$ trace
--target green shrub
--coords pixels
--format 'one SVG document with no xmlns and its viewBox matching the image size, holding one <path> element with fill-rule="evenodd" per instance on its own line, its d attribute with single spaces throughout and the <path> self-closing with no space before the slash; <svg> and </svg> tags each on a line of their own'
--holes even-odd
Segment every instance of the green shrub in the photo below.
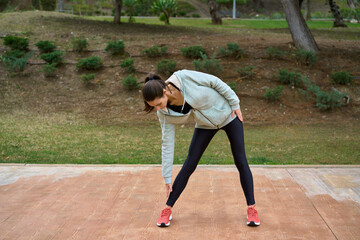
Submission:
<svg viewBox="0 0 360 240">
<path fill-rule="evenodd" d="M 256 74 L 252 71 L 254 68 L 254 66 L 247 66 L 243 68 L 238 68 L 237 71 L 242 78 L 251 78 Z"/>
<path fill-rule="evenodd" d="M 56 8 L 56 0 L 40 0 L 40 2 L 41 10 L 48 11 L 54 11 Z"/>
<path fill-rule="evenodd" d="M 316 54 L 315 52 L 308 51 L 300 49 L 296 53 L 295 51 L 295 56 L 297 60 L 298 61 L 305 65 L 310 66 L 310 67 L 315 63 L 317 59 Z"/>
<path fill-rule="evenodd" d="M 239 45 L 236 43 L 227 43 L 227 48 L 220 48 L 220 52 L 222 56 L 232 57 L 237 58 L 242 58 L 242 57 L 244 53 L 243 49 L 241 49 Z"/>
<path fill-rule="evenodd" d="M 264 96 L 268 101 L 275 101 L 279 100 L 280 96 L 281 97 L 284 87 L 282 86 L 277 86 L 279 87 L 275 87 L 272 89 L 267 89 L 266 92 Z"/>
<path fill-rule="evenodd" d="M 125 70 L 129 73 L 134 72 L 135 68 L 134 64 L 134 60 L 132 58 L 128 58 L 126 59 L 122 62 L 120 66 L 125 69 L 127 69 Z"/>
<path fill-rule="evenodd" d="M 24 71 L 27 64 L 27 60 L 33 55 L 33 52 L 31 52 L 20 58 L 17 58 L 13 56 L 1 56 L 0 61 L 4 64 L 7 71 L 12 72 L 20 72 Z"/>
<path fill-rule="evenodd" d="M 167 54 L 167 46 L 160 47 L 159 45 L 155 45 L 151 47 L 144 50 L 143 49 L 143 54 L 144 54 L 149 57 L 157 57 L 162 56 Z"/>
<path fill-rule="evenodd" d="M 278 49 L 280 48 L 276 47 L 268 47 L 266 51 L 266 53 L 269 59 L 274 59 L 281 58 L 285 53 Z"/>
<path fill-rule="evenodd" d="M 132 74 L 130 75 L 129 75 L 124 79 L 123 79 L 122 83 L 125 89 L 131 91 L 131 90 L 135 90 L 139 88 L 140 84 L 137 82 L 137 78 L 132 76 L 134 75 Z"/>
<path fill-rule="evenodd" d="M 121 40 L 117 40 L 119 41 L 110 41 L 105 49 L 106 52 L 110 52 L 112 56 L 113 55 L 120 55 L 124 54 L 125 50 L 125 45 L 123 41 Z"/>
<path fill-rule="evenodd" d="M 91 74 L 85 75 L 87 74 L 82 74 L 81 78 L 82 78 L 83 83 L 87 86 L 91 85 L 91 81 L 95 79 L 95 74 Z"/>
<path fill-rule="evenodd" d="M 101 68 L 103 65 L 100 57 L 96 56 L 92 56 L 84 59 L 80 59 L 76 65 L 76 68 L 81 69 L 91 70 L 95 70 Z"/>
<path fill-rule="evenodd" d="M 46 53 L 53 52 L 56 47 L 53 43 L 54 42 L 48 41 L 40 41 L 36 43 L 35 46 L 37 46 L 41 53 Z"/>
<path fill-rule="evenodd" d="M 281 19 L 285 17 L 284 14 L 285 13 L 279 12 L 275 12 L 270 15 L 270 19 Z"/>
<path fill-rule="evenodd" d="M 319 86 L 312 84 L 310 80 L 307 77 L 303 76 L 302 81 L 306 87 L 308 92 L 312 92 L 316 97 L 316 105 L 319 109 L 320 110 L 326 110 L 342 106 L 342 100 L 345 96 L 345 94 L 339 92 L 334 90 L 327 92 L 322 91 Z M 300 92 L 305 93 L 305 90 Z M 308 98 L 308 94 L 304 94 L 307 96 Z"/>
<path fill-rule="evenodd" d="M 345 71 L 339 71 L 341 72 L 336 72 L 331 75 L 332 83 L 345 85 L 348 84 L 352 83 L 353 79 L 353 77 L 349 72 Z"/>
<path fill-rule="evenodd" d="M 316 95 L 316 105 L 320 110 L 325 111 L 323 110 L 333 109 L 333 108 L 342 106 L 342 102 L 341 101 L 344 97 L 345 95 L 337 91 L 333 90 L 328 92 L 318 91 Z"/>
<path fill-rule="evenodd" d="M 199 14 L 195 13 L 193 15 L 192 13 L 192 18 L 200 18 L 201 16 Z"/>
<path fill-rule="evenodd" d="M 13 49 L 15 50 L 10 50 L 6 51 L 3 55 L 5 57 L 12 58 L 10 57 L 15 58 L 20 58 L 24 56 L 25 55 L 25 51 L 20 51 L 22 50 Z"/>
<path fill-rule="evenodd" d="M 166 20 L 166 15 L 163 13 L 161 13 L 159 17 L 159 21 L 165 22 Z"/>
<path fill-rule="evenodd" d="M 89 45 L 87 39 L 84 37 L 74 37 L 73 39 L 72 37 L 72 42 L 73 50 L 77 52 L 82 52 L 87 49 L 88 45 Z"/>
<path fill-rule="evenodd" d="M 45 77 L 53 77 L 57 74 L 55 73 L 57 69 L 56 67 L 56 63 L 51 63 L 53 64 L 46 64 L 43 68 L 43 70 Z"/>
<path fill-rule="evenodd" d="M 166 75 L 170 75 L 175 71 L 176 63 L 175 61 L 171 60 L 166 60 L 162 59 L 157 65 L 157 71 Z"/>
<path fill-rule="evenodd" d="M 24 38 L 22 38 L 15 36 L 6 36 L 3 41 L 3 43 L 4 45 L 9 47 L 14 50 L 28 51 L 29 49 L 28 50 L 29 43 L 28 39 Z"/>
<path fill-rule="evenodd" d="M 44 53 L 40 55 L 40 58 L 49 64 L 51 64 L 55 63 L 55 65 L 61 64 L 63 60 L 62 56 L 63 54 L 64 53 L 60 50 L 59 50 L 52 52 L 48 53 Z"/>
<path fill-rule="evenodd" d="M 206 55 L 206 51 L 204 50 L 202 46 L 198 46 L 199 45 L 195 46 L 191 46 L 187 48 L 181 48 L 182 55 L 188 58 L 199 59 L 197 58 L 202 58 L 202 55 Z"/>
<path fill-rule="evenodd" d="M 278 80 L 283 84 L 287 84 L 297 87 L 295 86 L 299 86 L 301 83 L 301 82 L 303 75 L 300 74 L 295 72 L 290 72 L 285 69 L 281 69 L 279 72 L 279 74 L 277 77 Z"/>
<path fill-rule="evenodd" d="M 201 53 L 200 52 L 202 59 L 194 60 L 193 62 L 195 70 L 208 73 L 210 74 L 217 75 L 221 73 L 222 72 L 222 68 L 220 64 L 220 60 L 219 59 L 215 59 L 216 55 L 216 53 L 214 53 L 212 57 L 209 60 L 208 58 L 205 54 Z"/>
</svg>

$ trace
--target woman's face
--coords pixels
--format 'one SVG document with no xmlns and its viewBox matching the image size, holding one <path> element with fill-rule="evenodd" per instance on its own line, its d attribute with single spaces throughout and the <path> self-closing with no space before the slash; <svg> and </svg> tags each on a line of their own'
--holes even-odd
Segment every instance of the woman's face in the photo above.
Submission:
<svg viewBox="0 0 360 240">
<path fill-rule="evenodd" d="M 157 111 L 161 109 L 163 109 L 167 106 L 168 98 L 166 94 L 165 95 L 166 91 L 165 89 L 164 92 L 164 93 L 162 97 L 161 98 L 157 98 L 152 101 L 148 101 L 147 103 L 151 106 L 155 108 L 156 110 Z"/>
</svg>

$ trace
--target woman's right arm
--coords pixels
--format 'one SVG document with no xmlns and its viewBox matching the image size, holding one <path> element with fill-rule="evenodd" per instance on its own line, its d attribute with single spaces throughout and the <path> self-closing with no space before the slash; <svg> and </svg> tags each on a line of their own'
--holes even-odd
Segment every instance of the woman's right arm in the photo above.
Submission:
<svg viewBox="0 0 360 240">
<path fill-rule="evenodd" d="M 157 114 L 158 115 L 162 130 L 162 175 L 164 179 L 165 184 L 171 184 L 172 180 L 172 169 L 174 157 L 175 132 L 175 126 L 174 124 L 166 123 L 165 115 L 158 111 Z"/>
</svg>

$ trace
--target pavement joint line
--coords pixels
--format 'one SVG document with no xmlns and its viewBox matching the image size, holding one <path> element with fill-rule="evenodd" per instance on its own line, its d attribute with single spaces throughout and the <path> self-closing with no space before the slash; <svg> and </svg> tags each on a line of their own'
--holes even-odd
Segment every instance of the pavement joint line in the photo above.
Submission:
<svg viewBox="0 0 360 240">
<path fill-rule="evenodd" d="M 288 172 L 288 173 L 292 178 L 295 183 L 296 181 L 296 183 L 304 194 L 308 199 L 313 207 L 321 218 L 331 232 L 335 238 L 337 240 L 338 240 L 338 238 L 331 228 L 320 213 L 316 207 L 313 202 L 310 198 L 310 197 L 307 196 L 303 188 L 303 186 L 302 186 L 295 180 L 293 175 L 290 173 L 288 169 L 285 170 Z"/>
<path fill-rule="evenodd" d="M 0 163 L 0 167 L 7 166 L 15 166 L 36 167 L 161 167 L 161 164 L 47 164 L 17 163 Z M 252 168 L 360 168 L 360 165 L 252 165 L 248 165 Z M 218 165 L 213 165 L 199 164 L 198 167 L 207 168 L 234 168 L 235 166 L 234 164 Z M 173 166 L 181 166 L 184 164 L 175 164 Z"/>
</svg>

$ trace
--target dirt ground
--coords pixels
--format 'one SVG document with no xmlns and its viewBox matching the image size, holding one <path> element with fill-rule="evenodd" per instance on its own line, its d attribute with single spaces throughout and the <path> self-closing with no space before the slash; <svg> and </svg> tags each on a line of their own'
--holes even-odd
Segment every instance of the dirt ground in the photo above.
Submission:
<svg viewBox="0 0 360 240">
<path fill-rule="evenodd" d="M 313 67 L 304 66 L 295 60 L 291 36 L 286 29 L 281 32 L 242 29 L 229 32 L 213 30 L 203 30 L 192 28 L 124 23 L 120 25 L 115 25 L 109 22 L 103 22 L 74 18 L 69 15 L 43 12 L 5 13 L 0 18 L 0 36 L 11 34 L 29 37 L 30 48 L 36 50 L 35 43 L 41 40 L 52 40 L 64 52 L 65 64 L 58 69 L 56 77 L 46 78 L 41 71 L 43 65 L 30 64 L 24 72 L 13 76 L 6 71 L 3 64 L 0 64 L 0 114 L 27 111 L 39 114 L 55 112 L 70 112 L 78 114 L 102 124 L 111 125 L 127 122 L 141 122 L 156 119 L 155 113 L 147 115 L 142 111 L 143 103 L 139 91 L 127 92 L 120 83 L 128 74 L 118 66 L 112 67 L 104 67 L 100 70 L 85 72 L 76 70 L 74 63 L 79 59 L 94 55 L 100 56 L 106 66 L 120 64 L 127 56 L 112 57 L 104 51 L 108 41 L 121 39 L 125 42 L 126 50 L 134 58 L 136 70 L 135 75 L 141 83 L 147 72 L 156 71 L 156 65 L 162 58 L 151 59 L 141 54 L 142 50 L 156 44 L 167 45 L 169 55 L 163 58 L 176 60 L 176 69 L 195 69 L 191 60 L 182 56 L 180 48 L 201 44 L 210 55 L 217 49 L 225 47 L 228 42 L 236 42 L 244 49 L 245 55 L 240 59 L 220 58 L 223 71 L 219 77 L 226 82 L 235 81 L 245 122 L 252 124 L 315 123 L 343 123 L 347 122 L 358 123 L 360 116 L 360 69 L 359 65 L 360 47 L 359 41 L 341 40 L 332 39 L 318 34 L 316 40 L 321 50 Z M 349 104 L 333 110 L 323 112 L 317 109 L 314 97 L 308 99 L 296 88 L 286 86 L 279 102 L 269 103 L 264 97 L 267 88 L 281 85 L 276 79 L 279 70 L 283 68 L 303 74 L 325 91 L 329 90 L 333 87 L 347 94 L 350 98 Z M 349 86 L 331 85 L 330 73 L 346 69 L 355 76 L 354 82 Z M 72 36 L 84 36 L 88 38 L 90 51 L 85 53 L 75 53 L 71 51 L 71 40 Z M 277 47 L 290 53 L 280 59 L 268 59 L 266 53 L 267 47 Z M 254 66 L 255 76 L 251 79 L 241 78 L 236 69 L 244 66 Z M 81 80 L 82 73 L 95 73 L 95 79 L 91 87 L 86 87 Z M 43 63 L 36 53 L 30 60 L 31 63 Z M 0 41 L 1 51 L 5 51 L 2 41 Z"/>
</svg>

